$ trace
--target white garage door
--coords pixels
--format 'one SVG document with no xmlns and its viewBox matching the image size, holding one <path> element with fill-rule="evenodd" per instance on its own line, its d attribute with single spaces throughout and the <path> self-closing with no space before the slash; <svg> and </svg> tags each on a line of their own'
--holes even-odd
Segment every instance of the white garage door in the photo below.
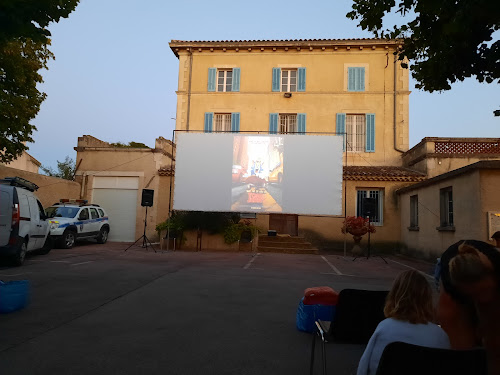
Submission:
<svg viewBox="0 0 500 375">
<path fill-rule="evenodd" d="M 109 217 L 111 229 L 109 235 L 109 241 L 124 242 L 131 242 L 135 241 L 136 216 L 139 180 L 138 177 L 95 177 L 94 182 L 92 203 L 98 204 L 105 209 Z"/>
</svg>

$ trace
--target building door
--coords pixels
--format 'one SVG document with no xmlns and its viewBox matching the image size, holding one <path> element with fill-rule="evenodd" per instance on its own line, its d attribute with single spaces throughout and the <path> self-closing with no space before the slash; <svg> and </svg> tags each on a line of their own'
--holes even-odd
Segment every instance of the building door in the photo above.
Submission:
<svg viewBox="0 0 500 375">
<path fill-rule="evenodd" d="M 99 204 L 105 210 L 109 217 L 110 229 L 108 240 L 119 242 L 132 242 L 136 240 L 136 214 L 139 204 L 138 197 L 139 177 L 96 177 L 94 178 L 92 203 Z"/>
<path fill-rule="evenodd" d="M 279 234 L 288 234 L 292 236 L 298 236 L 298 215 L 288 214 L 269 214 L 269 230 L 275 230 Z"/>
</svg>

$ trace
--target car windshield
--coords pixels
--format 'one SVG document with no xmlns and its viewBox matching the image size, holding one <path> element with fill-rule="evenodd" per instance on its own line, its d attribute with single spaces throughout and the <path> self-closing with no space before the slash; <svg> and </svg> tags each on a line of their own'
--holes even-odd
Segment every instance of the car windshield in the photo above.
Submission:
<svg viewBox="0 0 500 375">
<path fill-rule="evenodd" d="M 46 215 L 50 218 L 58 217 L 73 218 L 75 217 L 79 210 L 79 208 L 75 207 L 49 207 L 44 211 L 46 211 Z"/>
</svg>

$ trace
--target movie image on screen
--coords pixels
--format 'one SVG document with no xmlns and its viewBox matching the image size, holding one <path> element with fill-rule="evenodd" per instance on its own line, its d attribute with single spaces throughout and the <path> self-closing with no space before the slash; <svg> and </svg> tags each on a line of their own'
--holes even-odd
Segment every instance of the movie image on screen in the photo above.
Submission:
<svg viewBox="0 0 500 375">
<path fill-rule="evenodd" d="M 284 165 L 283 161 L 284 137 L 254 136 L 235 136 L 233 142 L 232 190 L 231 196 L 232 200 L 231 211 L 244 212 L 283 212 L 282 194 L 282 184 L 284 177 Z"/>
</svg>

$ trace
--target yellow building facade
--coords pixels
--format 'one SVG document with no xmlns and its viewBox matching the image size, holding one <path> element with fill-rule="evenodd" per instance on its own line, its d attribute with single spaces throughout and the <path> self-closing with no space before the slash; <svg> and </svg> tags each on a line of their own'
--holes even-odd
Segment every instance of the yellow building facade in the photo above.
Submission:
<svg viewBox="0 0 500 375">
<path fill-rule="evenodd" d="M 236 41 L 171 41 L 170 46 L 179 61 L 179 75 L 177 99 L 176 131 L 221 131 L 295 133 L 347 133 L 347 143 L 344 155 L 344 185 L 346 202 L 344 215 L 360 217 L 362 197 L 372 197 L 377 200 L 378 210 L 376 217 L 377 233 L 372 239 L 375 243 L 395 245 L 399 238 L 399 214 L 394 191 L 410 183 L 424 180 L 426 175 L 402 167 L 402 154 L 409 149 L 409 74 L 395 59 L 394 53 L 399 47 L 398 42 L 379 39 L 344 39 L 338 40 Z M 266 229 L 277 229 L 281 232 L 308 237 L 321 248 L 337 247 L 345 239 L 340 230 L 344 217 L 314 217 L 302 216 L 290 219 L 287 215 L 258 215 L 257 224 Z"/>
</svg>

